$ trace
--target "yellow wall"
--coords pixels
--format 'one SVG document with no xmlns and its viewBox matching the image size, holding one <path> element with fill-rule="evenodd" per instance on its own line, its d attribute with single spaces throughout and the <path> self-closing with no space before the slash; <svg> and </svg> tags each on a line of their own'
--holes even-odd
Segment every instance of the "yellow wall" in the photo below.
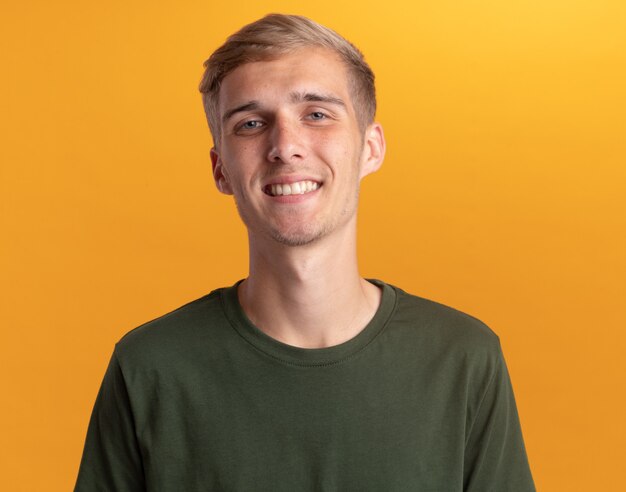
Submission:
<svg viewBox="0 0 626 492">
<path fill-rule="evenodd" d="M 360 259 L 364 276 L 381 278 L 416 294 L 457 307 L 482 319 L 500 335 L 515 389 L 530 461 L 540 491 L 613 491 L 623 482 L 625 393 L 626 263 L 626 3 L 621 0 L 383 1 L 222 2 L 34 0 L 3 5 L 1 17 L 0 139 L 1 321 L 0 489 L 10 491 L 65 491 L 73 487 L 90 411 L 114 343 L 129 329 L 245 275 L 247 267 L 245 234 L 229 198 L 216 193 L 210 177 L 209 137 L 196 88 L 204 59 L 230 32 L 272 10 L 307 15 L 336 29 L 361 47 L 377 74 L 381 120 L 388 136 L 388 156 L 381 171 L 364 182 L 360 220 Z"/>
</svg>

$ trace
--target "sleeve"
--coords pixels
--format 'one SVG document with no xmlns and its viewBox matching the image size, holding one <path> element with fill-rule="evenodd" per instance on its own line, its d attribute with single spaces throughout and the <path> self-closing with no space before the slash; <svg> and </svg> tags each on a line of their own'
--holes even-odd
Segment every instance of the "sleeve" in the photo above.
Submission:
<svg viewBox="0 0 626 492">
<path fill-rule="evenodd" d="M 144 491 L 145 487 L 142 460 L 139 446 L 136 438 L 134 421 L 128 393 L 119 362 L 114 352 L 107 369 L 92 412 L 76 485 L 75 492 L 110 491 Z"/>
<path fill-rule="evenodd" d="M 505 361 L 500 348 L 495 369 L 482 400 L 466 440 L 464 459 L 464 491 L 473 492 L 528 492 L 536 490 L 534 484 L 527 457 L 513 391 Z"/>
</svg>

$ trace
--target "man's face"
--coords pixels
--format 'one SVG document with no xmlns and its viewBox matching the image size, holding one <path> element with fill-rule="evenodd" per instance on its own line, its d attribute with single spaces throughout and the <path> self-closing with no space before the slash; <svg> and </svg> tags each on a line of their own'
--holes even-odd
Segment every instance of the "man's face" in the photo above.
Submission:
<svg viewBox="0 0 626 492">
<path fill-rule="evenodd" d="M 294 246 L 307 244 L 355 224 L 360 179 L 380 167 L 384 153 L 384 139 L 379 124 L 369 125 L 364 134 L 360 131 L 350 93 L 347 69 L 336 54 L 323 48 L 304 48 L 273 60 L 247 63 L 228 74 L 221 83 L 219 106 L 222 130 L 219 145 L 211 152 L 215 181 L 221 192 L 234 195 L 239 213 L 252 236 L 269 237 L 281 243 Z"/>
</svg>

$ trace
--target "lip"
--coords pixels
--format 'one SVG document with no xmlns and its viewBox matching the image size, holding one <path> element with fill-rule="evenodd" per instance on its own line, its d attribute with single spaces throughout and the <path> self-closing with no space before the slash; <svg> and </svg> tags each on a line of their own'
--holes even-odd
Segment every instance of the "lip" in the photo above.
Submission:
<svg viewBox="0 0 626 492">
<path fill-rule="evenodd" d="M 286 195 L 281 195 L 273 196 L 263 193 L 266 198 L 271 200 L 276 203 L 289 204 L 298 203 L 306 201 L 311 199 L 315 197 L 322 188 L 321 185 L 319 188 L 313 191 L 302 194 Z M 278 181 L 280 182 L 275 183 L 287 183 Z"/>
<path fill-rule="evenodd" d="M 277 184 L 291 184 L 296 182 L 305 181 L 312 181 L 322 184 L 322 182 L 320 179 L 309 176 L 303 175 L 285 175 L 272 178 L 271 180 L 263 184 L 262 188 L 272 185 Z"/>
</svg>

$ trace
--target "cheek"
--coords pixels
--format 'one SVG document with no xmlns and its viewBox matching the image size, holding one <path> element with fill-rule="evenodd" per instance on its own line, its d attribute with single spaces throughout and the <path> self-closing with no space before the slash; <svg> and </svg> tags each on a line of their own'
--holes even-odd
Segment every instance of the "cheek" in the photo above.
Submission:
<svg viewBox="0 0 626 492">
<path fill-rule="evenodd" d="M 360 169 L 360 164 L 361 154 L 356 146 L 345 144 L 335 149 L 335 153 L 337 164 L 337 172 L 343 174 L 343 179 L 351 182 L 358 178 Z"/>
<path fill-rule="evenodd" d="M 224 164 L 224 174 L 232 184 L 244 184 L 253 172 L 253 166 L 256 154 L 249 145 L 241 146 L 238 147 L 235 152 L 231 149 L 223 154 L 222 160 Z"/>
<path fill-rule="evenodd" d="M 354 164 L 359 157 L 356 148 L 351 140 L 346 138 L 338 138 L 335 136 L 334 138 L 328 137 L 319 138 L 316 142 L 318 152 L 327 162 L 332 163 L 334 168 L 345 170 L 345 166 Z"/>
<path fill-rule="evenodd" d="M 223 138 L 222 151 L 225 159 L 236 160 L 253 153 L 258 153 L 262 144 L 261 140 L 257 134 L 257 136 L 244 138 L 229 135 Z"/>
</svg>

